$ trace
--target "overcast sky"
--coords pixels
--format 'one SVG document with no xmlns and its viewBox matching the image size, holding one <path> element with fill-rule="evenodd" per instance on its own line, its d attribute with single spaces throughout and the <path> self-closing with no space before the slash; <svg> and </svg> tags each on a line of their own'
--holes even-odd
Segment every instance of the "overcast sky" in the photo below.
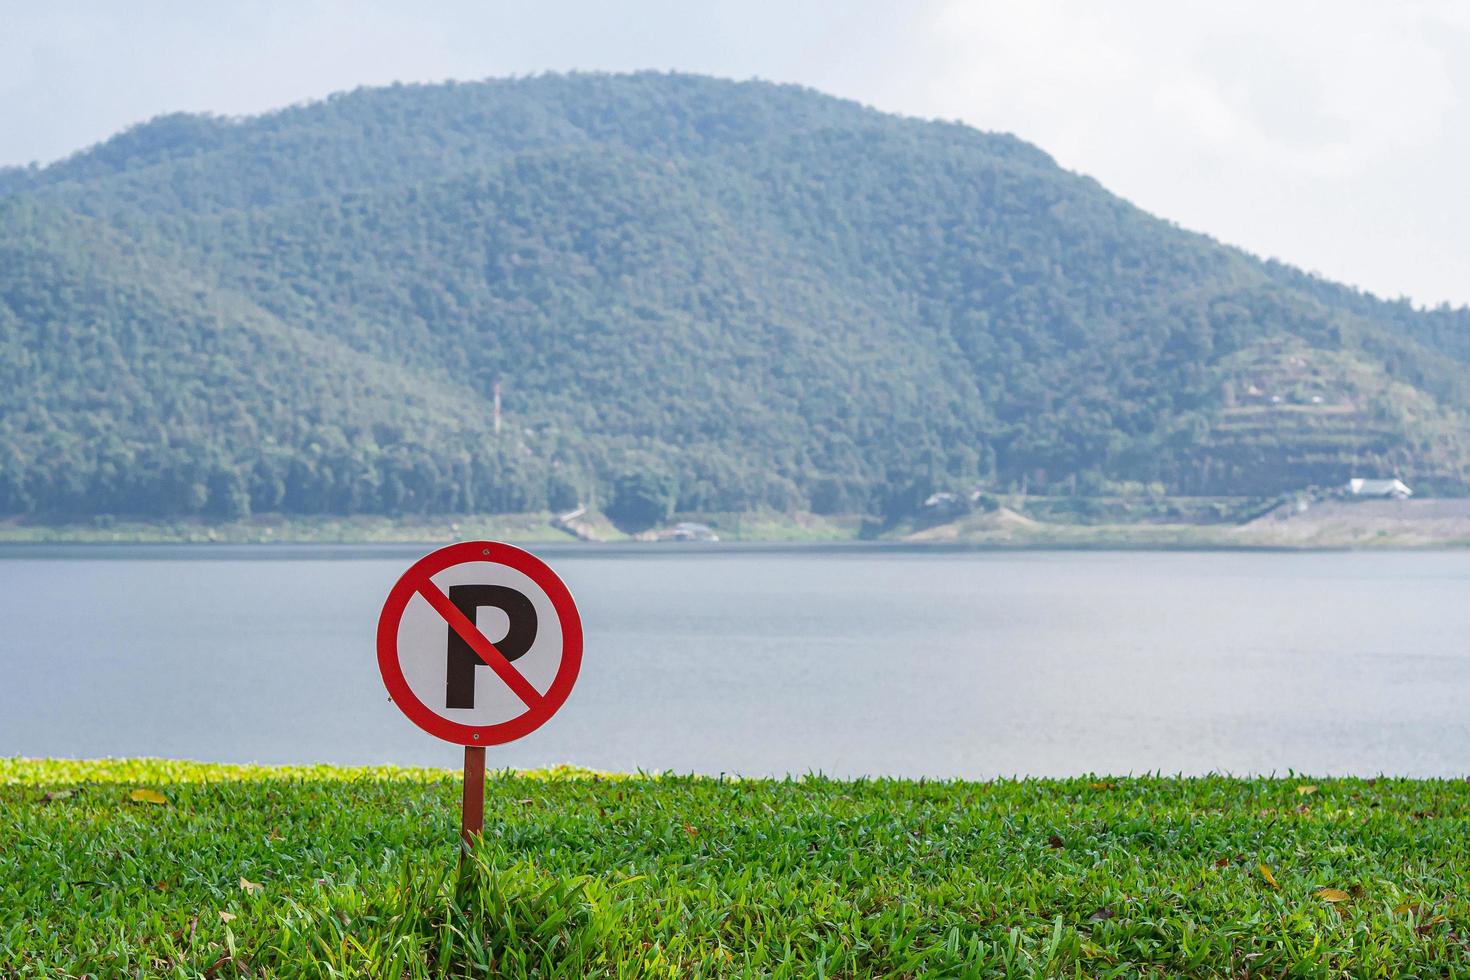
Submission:
<svg viewBox="0 0 1470 980">
<path fill-rule="evenodd" d="M 207 0 L 0 0 L 0 164 L 53 160 L 154 115 L 175 110 L 252 113 L 362 85 L 577 69 L 673 69 L 801 83 L 889 110 L 1015 133 L 1152 212 L 1226 241 L 1392 297 L 1406 295 L 1422 304 L 1470 302 L 1470 0 L 1158 0 L 1047 2 L 1043 0 L 730 0 L 528 0 L 524 2 L 305 0 L 229 4 Z"/>
</svg>

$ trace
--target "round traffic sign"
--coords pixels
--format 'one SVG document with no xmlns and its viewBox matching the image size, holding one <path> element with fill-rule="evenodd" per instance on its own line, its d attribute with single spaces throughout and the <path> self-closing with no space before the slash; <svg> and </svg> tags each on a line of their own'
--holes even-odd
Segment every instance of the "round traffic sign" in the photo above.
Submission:
<svg viewBox="0 0 1470 980">
<path fill-rule="evenodd" d="M 579 613 L 565 584 L 544 562 L 527 552 L 507 544 L 481 541 L 455 544 L 434 551 L 411 566 L 391 589 L 378 621 L 377 650 L 379 669 L 393 702 L 419 727 L 442 739 L 469 746 L 500 744 L 525 736 L 546 722 L 566 701 L 580 668 L 583 639 Z"/>
</svg>

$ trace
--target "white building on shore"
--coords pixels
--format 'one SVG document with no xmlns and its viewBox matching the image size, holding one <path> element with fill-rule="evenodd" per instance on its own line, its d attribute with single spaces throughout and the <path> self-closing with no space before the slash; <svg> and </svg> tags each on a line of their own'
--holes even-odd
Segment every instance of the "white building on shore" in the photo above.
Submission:
<svg viewBox="0 0 1470 980">
<path fill-rule="evenodd" d="M 1397 478 L 1387 479 L 1375 479 L 1353 478 L 1342 488 L 1347 497 L 1391 499 L 1402 500 L 1413 496 L 1413 490 Z"/>
</svg>

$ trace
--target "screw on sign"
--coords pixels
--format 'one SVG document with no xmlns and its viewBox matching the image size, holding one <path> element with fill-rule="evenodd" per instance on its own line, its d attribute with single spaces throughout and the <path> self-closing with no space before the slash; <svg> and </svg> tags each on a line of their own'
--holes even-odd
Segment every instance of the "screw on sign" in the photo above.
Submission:
<svg viewBox="0 0 1470 980">
<path fill-rule="evenodd" d="M 501 744 L 523 737 L 543 725 L 566 701 L 579 672 L 583 641 L 580 619 L 572 596 L 558 576 L 541 560 L 517 547 L 495 542 L 464 542 L 433 551 L 409 568 L 390 591 L 378 621 L 377 650 L 380 672 L 394 704 L 417 726 L 440 738 L 465 746 L 462 839 L 467 847 L 483 829 L 485 745 Z"/>
</svg>

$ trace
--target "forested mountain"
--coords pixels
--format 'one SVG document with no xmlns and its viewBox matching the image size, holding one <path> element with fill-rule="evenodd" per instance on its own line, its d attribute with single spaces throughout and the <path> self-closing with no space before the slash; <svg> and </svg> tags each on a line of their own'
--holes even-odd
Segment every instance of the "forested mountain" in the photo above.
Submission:
<svg viewBox="0 0 1470 980">
<path fill-rule="evenodd" d="M 981 485 L 1090 493 L 1153 483 L 1175 493 L 1271 493 L 1359 474 L 1397 473 L 1432 492 L 1461 493 L 1470 475 L 1470 310 L 1415 311 L 1257 259 L 1151 217 L 1015 138 L 891 116 L 796 87 L 652 74 L 564 76 L 363 90 L 251 119 L 164 116 L 51 166 L 0 171 L 0 513 L 204 514 L 516 511 L 608 500 L 619 481 L 663 489 L 681 510 L 799 509 L 900 514 L 933 490 Z M 490 397 L 500 382 L 505 422 L 496 433 Z"/>
</svg>

